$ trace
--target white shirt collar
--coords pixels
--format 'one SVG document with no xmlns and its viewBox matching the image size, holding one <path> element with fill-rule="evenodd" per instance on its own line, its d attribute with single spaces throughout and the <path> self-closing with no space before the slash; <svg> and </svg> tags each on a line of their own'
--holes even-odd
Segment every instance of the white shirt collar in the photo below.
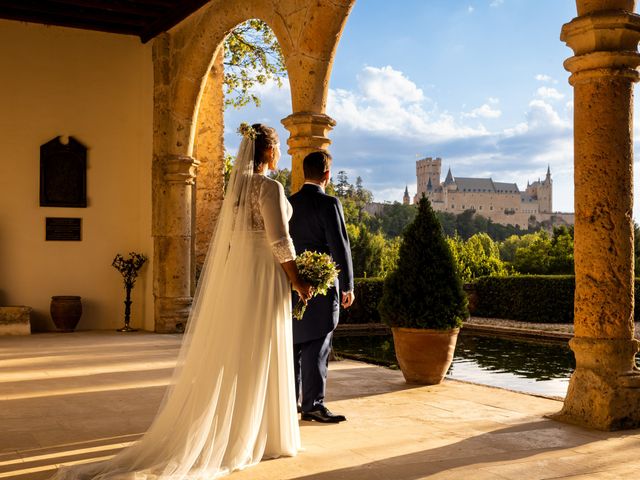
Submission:
<svg viewBox="0 0 640 480">
<path fill-rule="evenodd" d="M 325 192 L 325 188 L 321 185 L 313 182 L 307 181 L 306 182 L 305 180 L 304 185 L 313 185 L 318 187 L 322 190 L 323 194 Z"/>
</svg>

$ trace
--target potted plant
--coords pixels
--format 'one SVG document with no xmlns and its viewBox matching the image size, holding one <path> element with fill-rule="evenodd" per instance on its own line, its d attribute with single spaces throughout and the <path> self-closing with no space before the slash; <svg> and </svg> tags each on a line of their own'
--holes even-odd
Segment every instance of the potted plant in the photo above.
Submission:
<svg viewBox="0 0 640 480">
<path fill-rule="evenodd" d="M 416 218 L 405 230 L 399 253 L 397 268 L 386 277 L 379 309 L 382 320 L 392 328 L 396 357 L 407 383 L 437 384 L 442 381 L 452 361 L 458 333 L 464 319 L 468 318 L 467 301 L 453 257 L 444 237 L 440 223 L 427 199 L 423 197 L 420 201 Z"/>
</svg>

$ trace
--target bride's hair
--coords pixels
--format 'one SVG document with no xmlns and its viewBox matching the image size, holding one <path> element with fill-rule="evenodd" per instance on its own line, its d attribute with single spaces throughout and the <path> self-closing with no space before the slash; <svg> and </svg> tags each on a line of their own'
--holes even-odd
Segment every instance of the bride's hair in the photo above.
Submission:
<svg viewBox="0 0 640 480">
<path fill-rule="evenodd" d="M 254 160 L 254 168 L 256 169 L 261 165 L 269 161 L 266 157 L 266 150 L 270 147 L 275 146 L 279 141 L 277 133 L 275 129 L 264 124 L 256 123 L 251 126 L 255 132 L 255 136 L 254 143 L 255 141 Z"/>
</svg>

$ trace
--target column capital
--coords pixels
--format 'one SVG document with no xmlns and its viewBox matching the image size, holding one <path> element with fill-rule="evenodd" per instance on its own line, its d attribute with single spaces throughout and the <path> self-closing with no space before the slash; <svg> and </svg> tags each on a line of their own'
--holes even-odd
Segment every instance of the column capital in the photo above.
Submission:
<svg viewBox="0 0 640 480">
<path fill-rule="evenodd" d="M 640 65 L 640 55 L 637 51 L 637 46 L 640 39 L 640 16 L 623 10 L 614 11 L 595 12 L 576 18 L 562 27 L 561 39 L 574 51 L 575 55 L 564 62 L 564 67 L 572 74 L 569 81 L 573 85 L 579 83 L 605 77 L 626 78 L 632 81 L 638 81 L 640 77 L 636 68 Z"/>
<path fill-rule="evenodd" d="M 167 155 L 162 159 L 163 169 L 163 178 L 168 183 L 181 184 L 185 184 L 189 185 L 194 184 L 197 168 L 200 163 L 199 161 L 192 157 L 184 155 Z"/>
<path fill-rule="evenodd" d="M 331 142 L 328 136 L 329 131 L 337 124 L 334 120 L 326 114 L 309 112 L 296 112 L 280 121 L 291 134 L 288 140 L 289 149 L 289 153 L 293 154 L 295 149 L 318 149 L 322 150 L 327 149 Z"/>
</svg>

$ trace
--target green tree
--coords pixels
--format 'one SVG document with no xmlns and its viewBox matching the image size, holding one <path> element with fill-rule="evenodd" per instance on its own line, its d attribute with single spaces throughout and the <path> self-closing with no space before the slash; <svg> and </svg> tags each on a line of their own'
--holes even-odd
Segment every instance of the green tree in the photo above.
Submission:
<svg viewBox="0 0 640 480">
<path fill-rule="evenodd" d="M 398 266 L 385 280 L 379 311 L 383 321 L 394 327 L 402 327 L 448 329 L 461 326 L 462 322 L 468 315 L 466 296 L 450 249 L 443 235 L 441 226 L 428 200 L 424 197 L 420 202 L 415 220 L 405 229 L 399 253 Z"/>
<path fill-rule="evenodd" d="M 287 196 L 291 195 L 291 172 L 286 168 L 280 169 L 274 170 L 269 172 L 268 176 L 273 179 L 279 182 L 283 185 L 286 197 Z"/>
<path fill-rule="evenodd" d="M 548 273 L 556 275 L 566 274 L 570 275 L 574 275 L 574 250 L 573 227 L 569 228 L 565 226 L 559 226 L 553 228 L 553 236 L 551 242 L 549 269 Z"/>
<path fill-rule="evenodd" d="M 340 170 L 337 175 L 337 182 L 335 185 L 335 191 L 337 196 L 343 198 L 350 196 L 353 190 L 353 186 L 349 183 L 347 174 L 344 170 Z"/>
<path fill-rule="evenodd" d="M 282 86 L 282 79 L 286 77 L 286 68 L 282 51 L 273 32 L 265 22 L 257 19 L 253 19 L 242 23 L 235 27 L 224 40 L 224 77 L 225 105 L 238 108 L 253 102 L 256 106 L 260 106 L 260 100 L 252 88 L 257 84 L 264 85 L 270 80 L 275 82 L 278 86 Z"/>
<path fill-rule="evenodd" d="M 546 231 L 542 230 L 533 235 L 531 241 L 528 245 L 517 248 L 514 257 L 513 265 L 517 272 L 527 274 L 548 274 L 550 270 L 551 259 L 550 255 L 552 246 L 550 237 Z"/>
<path fill-rule="evenodd" d="M 402 234 L 404 230 L 415 218 L 417 211 L 414 205 L 405 205 L 395 201 L 393 204 L 385 205 L 382 214 L 379 218 L 381 231 L 388 238 L 393 238 Z"/>
<path fill-rule="evenodd" d="M 384 237 L 382 235 L 370 232 L 366 225 L 360 224 L 356 229 L 352 228 L 352 232 L 353 238 L 350 238 L 354 273 L 355 277 L 377 277 L 382 276 L 384 272 L 383 263 L 383 255 L 386 244 Z"/>
<path fill-rule="evenodd" d="M 382 252 L 382 272 L 381 277 L 385 277 L 391 272 L 397 268 L 400 247 L 402 243 L 402 237 L 396 237 L 391 239 L 385 240 L 385 244 L 384 248 Z"/>
<path fill-rule="evenodd" d="M 368 190 L 363 187 L 363 180 L 359 175 L 356 180 L 355 189 L 355 196 L 358 202 L 364 205 L 371 202 L 373 198 L 372 192 Z"/>
<path fill-rule="evenodd" d="M 461 277 L 464 282 L 468 282 L 483 276 L 508 275 L 508 268 L 500 258 L 498 246 L 486 233 L 480 233 L 474 235 L 465 241 L 460 236 L 450 237 L 446 239 L 450 247 Z"/>
<path fill-rule="evenodd" d="M 442 226 L 444 234 L 447 236 L 452 237 L 457 234 L 456 227 L 456 223 L 457 217 L 455 214 L 447 212 L 437 212 L 437 215 Z"/>
</svg>

